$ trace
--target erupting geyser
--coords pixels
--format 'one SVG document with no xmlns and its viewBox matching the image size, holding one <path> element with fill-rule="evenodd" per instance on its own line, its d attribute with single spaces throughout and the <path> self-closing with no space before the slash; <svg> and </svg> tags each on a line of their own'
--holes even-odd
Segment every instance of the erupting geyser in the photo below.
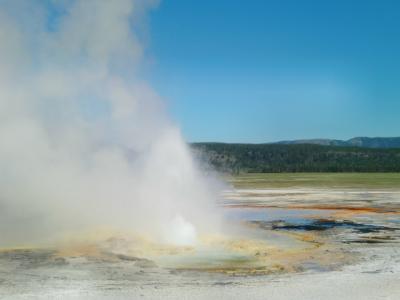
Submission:
<svg viewBox="0 0 400 300">
<path fill-rule="evenodd" d="M 148 9 L 152 7 L 155 1 L 135 0 L 68 0 L 62 1 L 4 0 L 0 4 L 0 246 L 4 246 L 52 240 L 64 233 L 106 226 L 131 230 L 150 235 L 156 239 L 180 245 L 190 245 L 196 243 L 196 235 L 211 228 L 215 231 L 214 198 L 213 185 L 199 172 L 179 131 L 168 118 L 158 96 L 140 77 L 143 48 L 137 33 Z"/>
<path fill-rule="evenodd" d="M 171 231 L 165 233 L 165 237 L 167 238 L 166 242 L 171 243 L 175 245 L 182 246 L 192 246 L 196 244 L 197 240 L 197 235 L 195 227 L 181 216 L 177 215 L 172 221 L 168 229 Z"/>
</svg>

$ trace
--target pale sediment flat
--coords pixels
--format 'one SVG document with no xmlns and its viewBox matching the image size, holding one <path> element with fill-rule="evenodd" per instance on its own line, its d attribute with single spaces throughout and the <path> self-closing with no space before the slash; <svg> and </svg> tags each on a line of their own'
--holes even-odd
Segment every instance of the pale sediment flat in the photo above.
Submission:
<svg viewBox="0 0 400 300">
<path fill-rule="evenodd" d="M 128 253 L 114 253 L 112 247 L 104 248 L 94 255 L 92 248 L 88 253 L 60 254 L 54 255 L 56 250 L 42 249 L 2 251 L 0 257 L 0 299 L 220 299 L 274 299 L 279 300 L 298 299 L 302 300 L 371 299 L 400 299 L 400 190 L 395 185 L 382 188 L 363 186 L 354 187 L 346 186 L 323 187 L 305 186 L 288 187 L 259 185 L 255 188 L 250 184 L 248 189 L 242 187 L 225 191 L 222 203 L 232 221 L 247 221 L 245 234 L 251 234 L 253 238 L 262 238 L 261 242 L 247 241 L 238 244 L 224 242 L 230 251 L 240 250 L 231 258 L 242 259 L 244 254 L 254 258 L 243 262 L 252 266 L 243 271 L 236 262 L 231 266 L 218 261 L 222 254 L 212 248 L 203 253 L 185 252 L 175 256 L 159 256 L 135 257 Z M 190 260 L 200 262 L 208 257 L 215 262 L 205 262 L 210 267 L 204 269 L 185 264 Z M 259 255 L 265 241 L 265 258 Z M 184 268 L 174 267 L 175 261 L 181 262 Z M 265 269 L 258 269 L 260 263 L 266 265 Z M 119 246 L 129 244 L 117 240 Z M 214 263 L 222 265 L 216 269 Z"/>
<path fill-rule="evenodd" d="M 284 207 L 290 204 L 303 205 L 323 204 L 328 205 L 346 205 L 357 204 L 361 206 L 389 208 L 393 207 L 400 208 L 400 190 L 388 191 L 381 191 L 366 189 L 361 190 L 355 189 L 306 189 L 294 188 L 292 189 L 242 189 L 225 191 L 223 195 L 223 203 L 229 205 L 258 203 L 264 205 Z"/>
<path fill-rule="evenodd" d="M 156 279 L 151 283 L 143 285 L 110 286 L 106 288 L 102 288 L 94 283 L 81 282 L 79 288 L 66 285 L 55 289 L 47 288 L 45 284 L 37 287 L 37 291 L 32 291 L 21 294 L 1 295 L 1 299 L 111 299 L 186 299 L 190 300 L 199 299 L 268 299 L 285 300 L 289 299 L 312 300 L 325 299 L 329 300 L 344 299 L 379 299 L 396 300 L 400 298 L 399 269 L 398 253 L 394 254 L 386 253 L 373 260 L 367 261 L 359 265 L 348 267 L 340 271 L 321 273 L 314 273 L 265 277 L 233 278 L 228 281 L 210 283 L 206 281 L 202 282 L 201 278 L 189 284 L 187 280 L 179 281 L 166 285 L 157 283 Z M 391 255 L 395 256 L 397 260 L 393 261 Z"/>
</svg>

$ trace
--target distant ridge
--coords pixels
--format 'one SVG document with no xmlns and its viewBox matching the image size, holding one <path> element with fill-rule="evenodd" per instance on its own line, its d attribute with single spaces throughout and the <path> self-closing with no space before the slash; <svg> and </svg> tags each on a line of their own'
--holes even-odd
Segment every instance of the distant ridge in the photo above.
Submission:
<svg viewBox="0 0 400 300">
<path fill-rule="evenodd" d="M 329 146 L 355 147 L 370 148 L 400 148 L 400 137 L 357 137 L 347 140 L 325 139 L 309 139 L 297 140 L 281 141 L 271 144 L 282 144 L 286 145 L 299 144 L 309 144 Z"/>
</svg>

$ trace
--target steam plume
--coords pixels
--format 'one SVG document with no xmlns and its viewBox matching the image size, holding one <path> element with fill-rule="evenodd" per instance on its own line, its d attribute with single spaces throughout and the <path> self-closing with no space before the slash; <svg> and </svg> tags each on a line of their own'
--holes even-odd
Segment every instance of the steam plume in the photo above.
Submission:
<svg viewBox="0 0 400 300">
<path fill-rule="evenodd" d="M 200 175 L 179 131 L 166 116 L 161 100 L 148 84 L 139 78 L 143 49 L 137 33 L 146 11 L 155 5 L 154 1 L 124 0 L 84 0 L 58 1 L 4 0 L 0 5 L 0 246 L 33 242 L 46 239 L 64 232 L 105 225 L 130 229 L 151 234 L 155 237 L 180 243 L 181 237 L 192 242 L 195 232 L 207 229 L 205 225 L 213 226 L 212 218 L 213 194 L 205 178 Z M 174 233 L 176 227 L 183 232 Z"/>
</svg>

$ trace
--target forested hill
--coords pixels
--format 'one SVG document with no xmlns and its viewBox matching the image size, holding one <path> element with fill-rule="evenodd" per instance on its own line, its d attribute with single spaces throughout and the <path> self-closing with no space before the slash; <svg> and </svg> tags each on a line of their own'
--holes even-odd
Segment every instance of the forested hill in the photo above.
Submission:
<svg viewBox="0 0 400 300">
<path fill-rule="evenodd" d="M 276 172 L 400 172 L 400 149 L 378 149 L 354 147 L 334 146 L 324 146 L 312 144 L 236 144 L 214 143 L 192 143 L 191 147 L 198 157 L 220 171 L 231 173 Z"/>
</svg>

